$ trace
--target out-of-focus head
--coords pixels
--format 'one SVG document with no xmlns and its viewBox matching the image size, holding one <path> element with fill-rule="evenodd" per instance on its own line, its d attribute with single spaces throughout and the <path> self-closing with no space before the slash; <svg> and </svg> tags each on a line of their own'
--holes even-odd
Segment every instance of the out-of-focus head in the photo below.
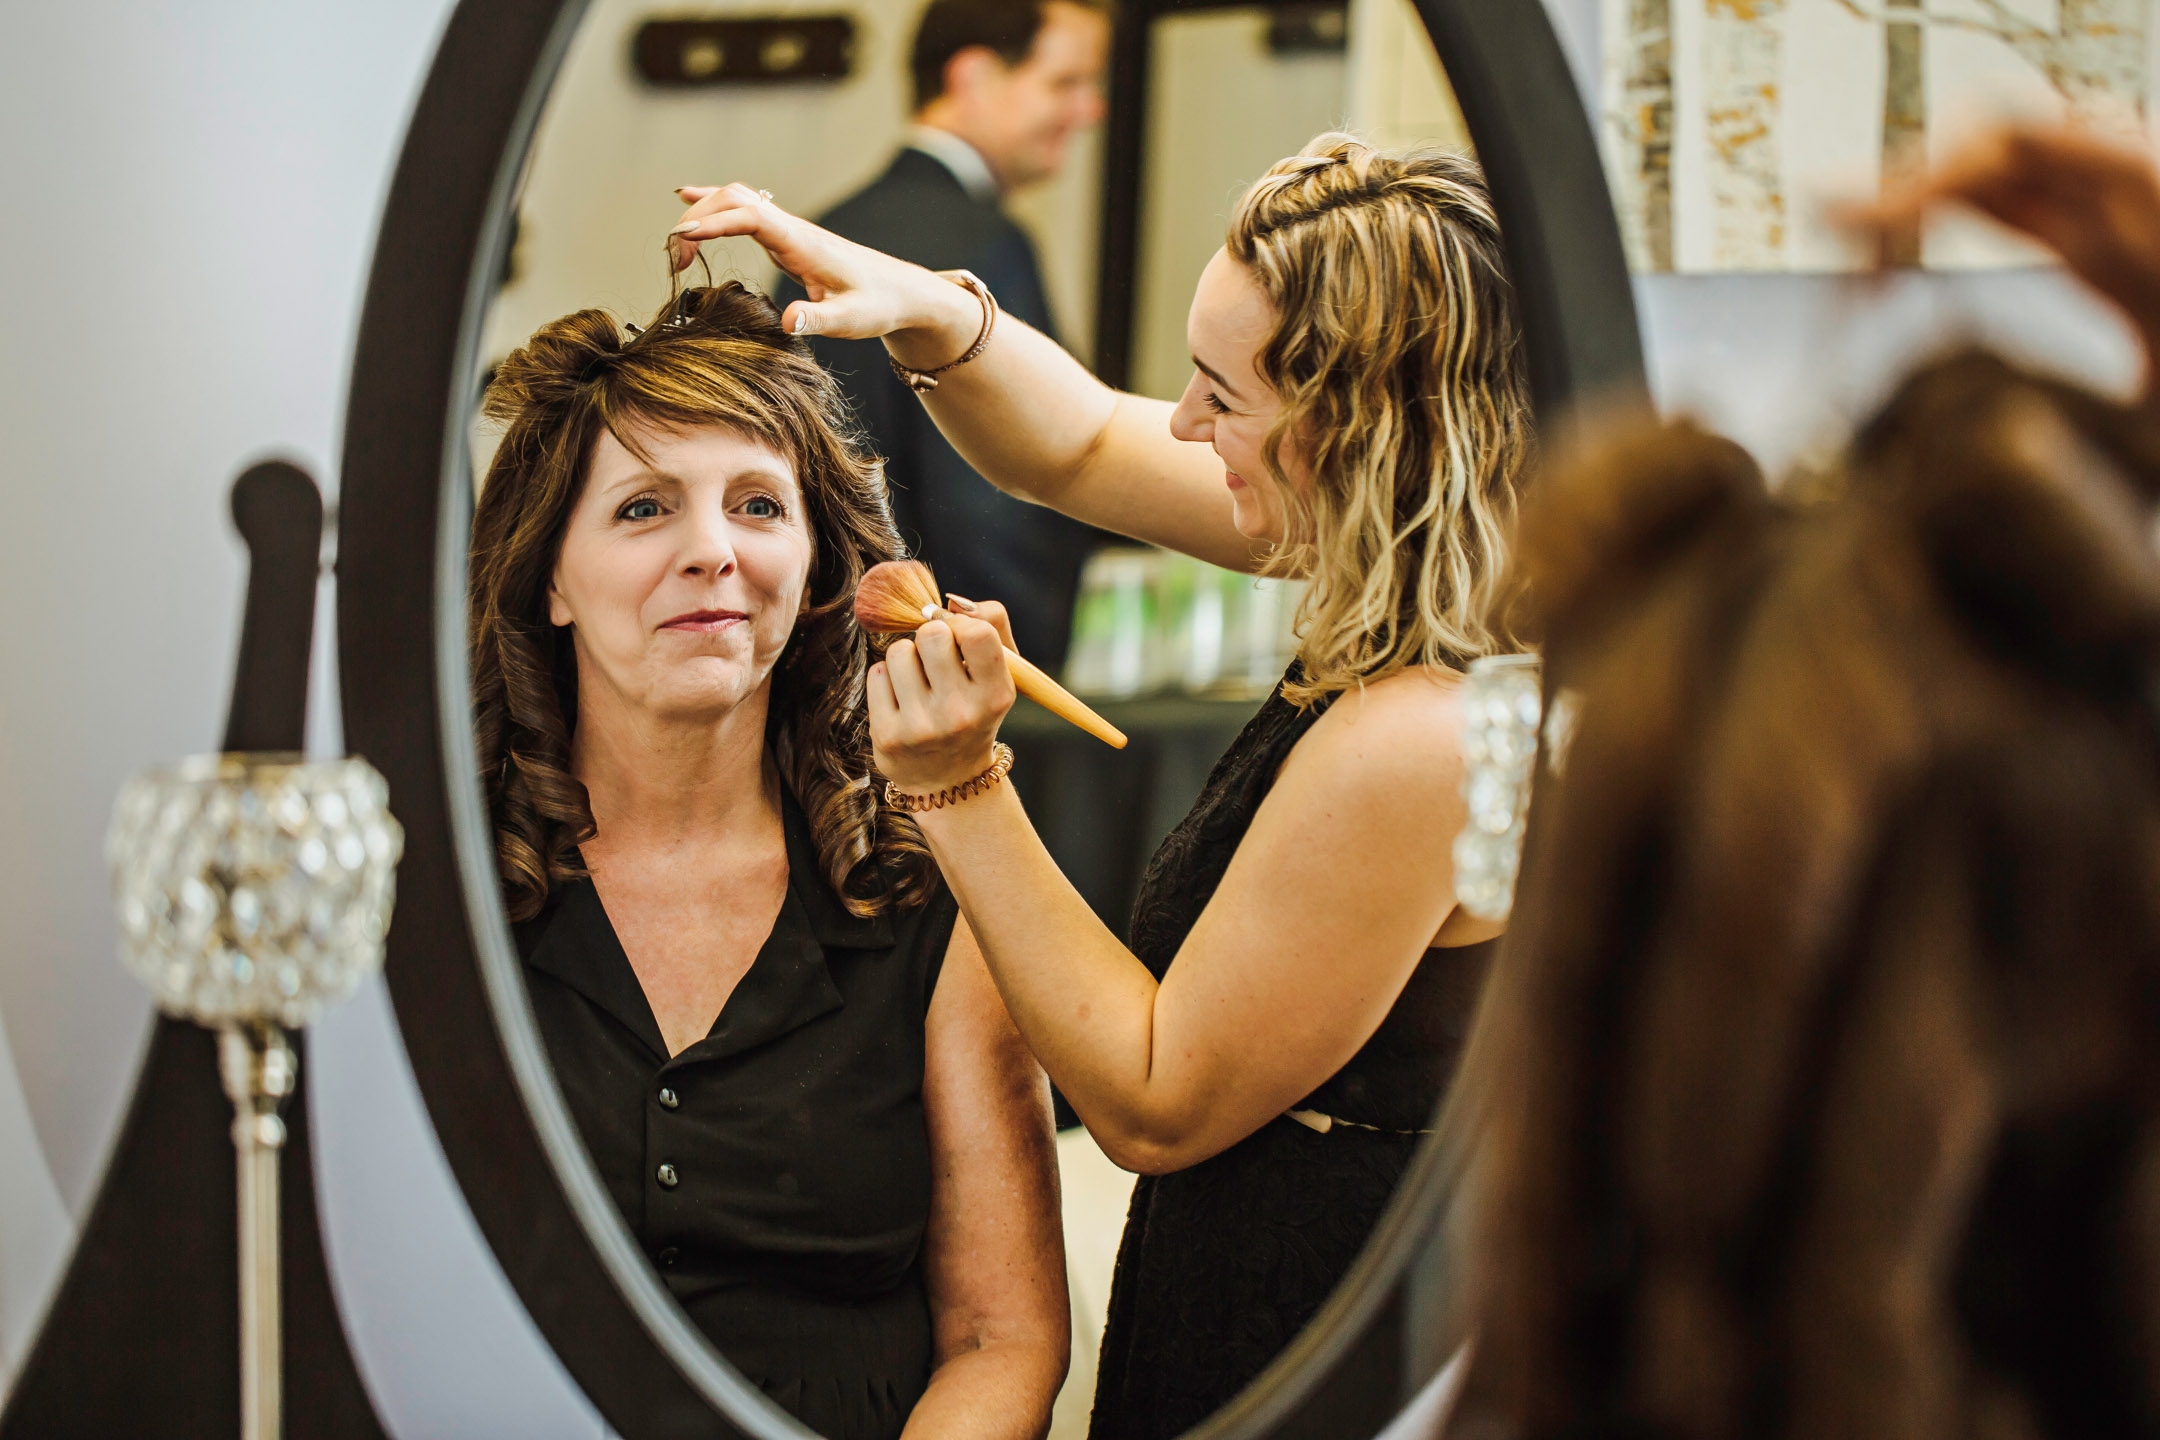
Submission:
<svg viewBox="0 0 2160 1440">
<path fill-rule="evenodd" d="M 950 131 L 975 147 L 1005 191 L 1053 176 L 1061 168 L 1073 136 L 1103 119 L 1102 83 L 1109 42 L 1109 19 L 1095 0 L 932 0 L 919 25 L 911 56 L 917 121 Z"/>
<path fill-rule="evenodd" d="M 570 768 L 580 713 L 626 718 L 638 726 L 718 724 L 743 704 L 766 705 L 776 760 L 810 815 L 832 883 L 866 906 L 884 904 L 889 877 L 855 874 L 878 848 L 913 839 L 882 816 L 870 786 L 864 686 L 868 644 L 852 618 L 851 595 L 867 567 L 901 553 L 876 464 L 857 452 L 835 386 L 761 296 L 736 283 L 681 293 L 644 329 L 623 330 L 605 311 L 584 310 L 546 325 L 497 369 L 484 408 L 505 429 L 479 497 L 471 548 L 470 632 L 479 746 L 513 918 L 536 913 L 552 885 L 578 871 L 574 848 L 593 832 L 589 805 Z"/>
<path fill-rule="evenodd" d="M 1472 1162 L 1466 1260 L 1482 1270 L 1469 1408 L 1508 1436 L 2107 1435 L 2150 1433 L 2160 1412 L 2160 1066 L 2149 1037 L 2160 1027 L 2160 574 L 2149 536 L 2160 479 L 2160 421 L 1970 354 L 1935 364 L 1907 383 L 1835 472 L 1774 501 L 1745 453 L 1688 425 L 1644 430 L 1542 474 L 1520 529 L 1528 620 L 1543 632 L 1548 683 L 1575 691 L 1577 718 L 1562 768 L 1541 767 L 1529 866 L 1451 1105 Z"/>
<path fill-rule="evenodd" d="M 1290 689 L 1294 699 L 1327 694 L 1413 664 L 1457 665 L 1511 646 L 1495 617 L 1516 493 L 1530 447 L 1530 424 L 1518 326 L 1492 207 L 1479 170 L 1471 159 L 1438 150 L 1378 151 L 1344 135 L 1325 135 L 1271 169 L 1239 202 L 1226 244 L 1202 274 L 1187 326 L 1196 371 L 1172 422 L 1180 438 L 1211 443 L 1224 460 L 1238 529 L 1276 546 L 1278 562 L 1312 577 L 1301 617 L 1303 684 Z"/>
</svg>

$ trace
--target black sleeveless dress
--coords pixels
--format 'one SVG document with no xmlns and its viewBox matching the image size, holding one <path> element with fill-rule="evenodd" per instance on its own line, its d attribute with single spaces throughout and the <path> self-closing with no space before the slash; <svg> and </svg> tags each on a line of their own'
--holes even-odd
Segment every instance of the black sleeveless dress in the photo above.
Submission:
<svg viewBox="0 0 2160 1440">
<path fill-rule="evenodd" d="M 594 1163 L 636 1240 L 682 1307 L 734 1366 L 781 1406 L 831 1440 L 895 1440 L 929 1381 L 934 1340 L 921 1253 L 930 1208 L 931 1168 L 922 1103 L 926 1017 L 958 910 L 943 885 L 923 904 L 870 919 L 851 915 L 824 878 L 808 823 L 792 794 L 782 800 L 790 879 L 774 928 L 706 1036 L 672 1057 L 593 884 L 579 879 L 557 889 L 540 915 L 516 927 L 533 1008 L 565 1098 Z"/>
<path fill-rule="evenodd" d="M 1196 1425 L 1258 1376 L 1309 1321 L 1353 1262 L 1403 1175 L 1452 1073 L 1495 942 L 1427 952 L 1377 1031 L 1351 1060 L 1295 1107 L 1345 1121 L 1324 1133 L 1281 1116 L 1231 1148 L 1182 1172 L 1138 1179 L 1116 1263 L 1090 1431 L 1091 1440 L 1167 1440 Z M 1214 892 L 1284 759 L 1325 710 L 1325 702 L 1298 711 L 1277 688 L 1216 766 L 1192 813 L 1166 838 L 1143 877 L 1132 924 L 1133 951 L 1160 978 Z"/>
</svg>

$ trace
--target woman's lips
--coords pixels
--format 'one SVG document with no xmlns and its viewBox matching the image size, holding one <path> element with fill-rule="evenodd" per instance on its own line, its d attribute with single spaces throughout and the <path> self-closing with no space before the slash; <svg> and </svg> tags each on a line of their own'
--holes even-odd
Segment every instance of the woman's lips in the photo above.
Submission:
<svg viewBox="0 0 2160 1440">
<path fill-rule="evenodd" d="M 1229 488 L 1234 490 L 1247 488 L 1247 483 L 1236 472 L 1227 470 L 1225 474 L 1226 484 Z"/>
<path fill-rule="evenodd" d="M 735 624 L 748 619 L 744 613 L 729 611 L 700 611 L 679 616 L 663 624 L 660 628 L 695 633 L 718 633 Z"/>
</svg>

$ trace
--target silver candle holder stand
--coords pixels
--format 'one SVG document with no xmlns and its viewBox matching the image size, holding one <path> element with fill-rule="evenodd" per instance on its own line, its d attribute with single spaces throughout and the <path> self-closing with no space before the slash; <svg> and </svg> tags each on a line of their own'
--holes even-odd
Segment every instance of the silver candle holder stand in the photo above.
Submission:
<svg viewBox="0 0 2160 1440">
<path fill-rule="evenodd" d="M 149 769 L 128 780 L 118 795 L 106 847 L 125 966 L 152 991 L 160 1010 L 217 1030 L 221 1081 L 235 1109 L 232 1133 L 237 1165 L 243 1440 L 276 1440 L 282 1431 L 279 1160 L 286 1134 L 280 1110 L 298 1084 L 298 1057 L 286 1034 L 311 1022 L 381 968 L 404 834 L 387 807 L 387 782 L 358 758 L 317 760 L 286 753 L 225 753 Z"/>
</svg>

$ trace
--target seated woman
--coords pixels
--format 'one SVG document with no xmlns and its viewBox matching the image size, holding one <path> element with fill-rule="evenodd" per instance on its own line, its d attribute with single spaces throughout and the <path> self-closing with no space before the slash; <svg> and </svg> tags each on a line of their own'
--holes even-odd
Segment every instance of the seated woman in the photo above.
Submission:
<svg viewBox="0 0 2160 1440">
<path fill-rule="evenodd" d="M 1808 498 L 1772 497 L 1744 451 L 1685 425 L 1612 440 L 1587 460 L 1546 473 L 1522 528 L 1523 569 L 1544 621 L 1548 674 L 1581 702 L 1562 776 L 1540 775 L 1538 857 L 1513 914 L 1519 946 L 1499 970 L 1459 1084 L 1478 1129 L 1463 1270 L 1482 1274 L 1465 1435 L 1612 1437 L 2152 1436 L 2160 1433 L 2160 1294 L 2151 1279 L 2160 1244 L 2160 964 L 2160 746 L 2155 745 L 2160 569 L 2149 538 L 2160 485 L 2160 421 L 1973 352 L 1934 362 L 1908 380 Z"/>
<path fill-rule="evenodd" d="M 2155 748 L 2160 572 L 2150 541 L 2160 482 L 2152 361 L 2160 356 L 2160 178 L 2150 154 L 2075 130 L 2014 129 L 1983 136 L 1933 174 L 1852 217 L 1903 228 L 1943 201 L 1963 201 L 2041 240 L 2119 309 L 2148 352 L 2145 404 L 2123 407 L 1975 353 L 1938 360 L 1908 379 L 1804 500 L 1772 495 L 1744 451 L 1685 425 L 1619 436 L 1543 476 L 1520 538 L 1552 681 L 1581 697 L 1562 778 L 1541 776 L 1539 858 L 1513 915 L 1518 937 L 1464 1063 L 1464 1112 L 1482 1125 L 1465 1262 L 1481 1274 L 1478 1353 L 1459 1435 L 1564 1436 L 2149 1436 L 2159 1433 L 2160 1239 L 2160 969 L 2160 748 Z"/>
<path fill-rule="evenodd" d="M 849 602 L 866 567 L 901 553 L 875 465 L 851 449 L 833 386 L 762 298 L 735 284 L 682 293 L 648 329 L 624 334 L 604 311 L 585 310 L 546 325 L 497 370 L 485 411 L 506 427 L 480 496 L 471 555 L 471 636 L 478 742 L 506 902 L 555 1072 L 602 1180 L 674 1296 L 732 1363 L 802 1421 L 831 1437 L 1039 1435 L 1067 1364 L 1068 1320 L 1047 1090 L 915 828 L 872 789 L 864 686 L 868 657 Z"/>
</svg>

